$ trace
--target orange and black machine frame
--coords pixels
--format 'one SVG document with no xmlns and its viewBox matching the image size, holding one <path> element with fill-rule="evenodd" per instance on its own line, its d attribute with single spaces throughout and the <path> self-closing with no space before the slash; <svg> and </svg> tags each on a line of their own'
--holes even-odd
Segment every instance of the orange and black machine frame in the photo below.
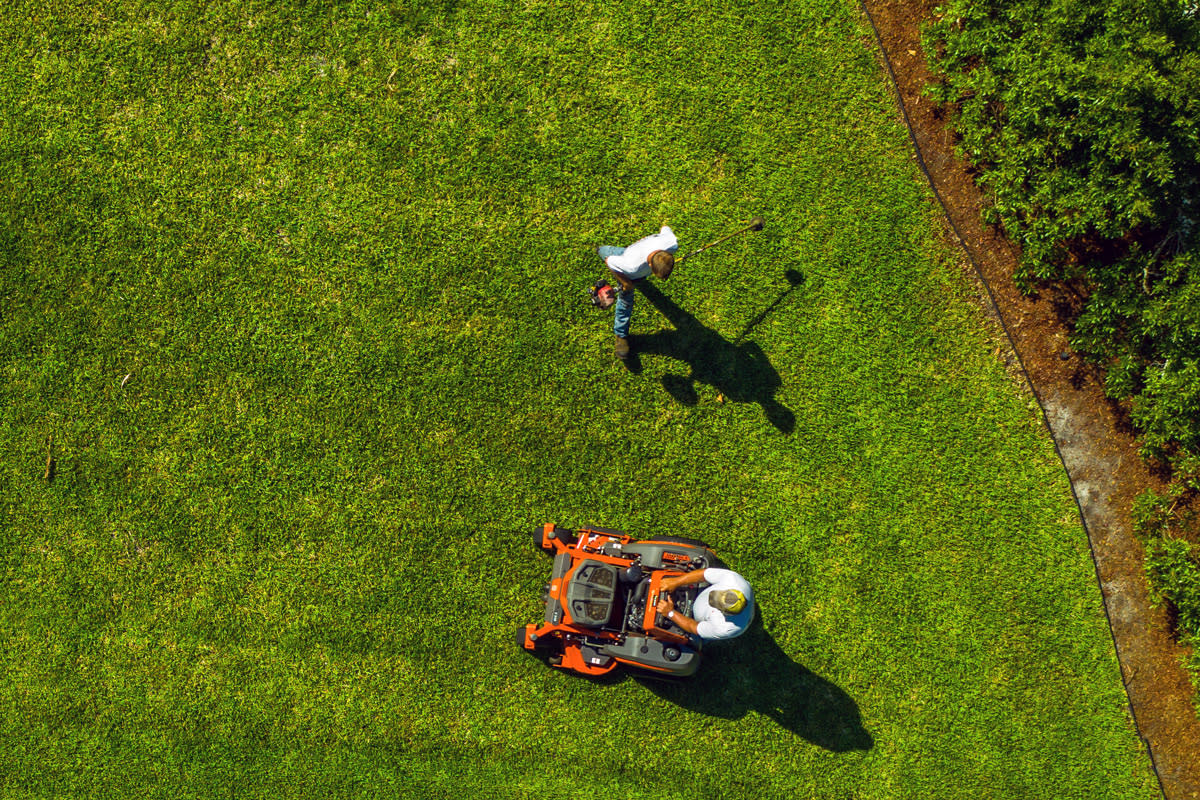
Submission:
<svg viewBox="0 0 1200 800">
<path fill-rule="evenodd" d="M 697 540 L 666 536 L 637 542 L 621 531 L 599 528 L 583 528 L 573 531 L 548 524 L 534 531 L 535 542 L 554 557 L 554 570 L 543 594 L 546 606 L 543 622 L 518 629 L 518 642 L 524 649 L 544 654 L 552 665 L 590 677 L 603 676 L 623 664 L 666 677 L 685 677 L 695 673 L 700 664 L 700 642 L 656 612 L 664 579 L 706 566 L 723 566 L 706 544 Z M 685 591 L 679 601 L 687 614 L 695 592 Z"/>
</svg>

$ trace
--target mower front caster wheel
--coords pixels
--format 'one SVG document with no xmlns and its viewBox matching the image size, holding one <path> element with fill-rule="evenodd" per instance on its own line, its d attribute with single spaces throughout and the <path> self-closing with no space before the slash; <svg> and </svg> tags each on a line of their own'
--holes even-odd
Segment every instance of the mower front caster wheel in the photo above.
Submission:
<svg viewBox="0 0 1200 800">
<path fill-rule="evenodd" d="M 529 649 L 526 645 L 532 645 L 533 650 L 543 652 L 552 648 L 555 643 L 555 637 L 544 637 L 531 640 L 526 626 L 522 626 L 516 630 L 515 639 L 517 646 L 523 649 Z"/>
<path fill-rule="evenodd" d="M 573 531 L 555 525 L 549 535 L 549 538 L 556 539 L 569 546 L 576 542 L 576 537 Z M 553 553 L 554 549 L 552 545 L 548 546 L 545 544 L 546 538 L 543 527 L 540 526 L 535 528 L 532 535 L 535 545 L 547 553 Z"/>
</svg>

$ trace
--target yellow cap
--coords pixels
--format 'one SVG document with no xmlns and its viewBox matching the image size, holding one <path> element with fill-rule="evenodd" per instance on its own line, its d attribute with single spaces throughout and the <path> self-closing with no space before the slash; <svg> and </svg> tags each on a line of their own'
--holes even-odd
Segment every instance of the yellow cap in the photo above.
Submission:
<svg viewBox="0 0 1200 800">
<path fill-rule="evenodd" d="M 710 593 L 709 604 L 726 614 L 736 614 L 743 610 L 746 605 L 746 600 L 743 594 L 737 590 L 725 590 L 717 592 Z"/>
</svg>

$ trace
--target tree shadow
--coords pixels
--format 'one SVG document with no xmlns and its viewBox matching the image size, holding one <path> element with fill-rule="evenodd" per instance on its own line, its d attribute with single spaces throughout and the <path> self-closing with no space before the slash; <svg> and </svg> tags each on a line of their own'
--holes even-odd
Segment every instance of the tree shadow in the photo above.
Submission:
<svg viewBox="0 0 1200 800">
<path fill-rule="evenodd" d="M 693 315 L 685 311 L 649 281 L 641 281 L 634 285 L 673 325 L 674 329 L 632 338 L 634 349 L 626 364 L 632 372 L 641 372 L 640 355 L 663 355 L 686 363 L 690 370 L 688 375 L 666 374 L 661 380 L 665 389 L 677 402 L 694 406 L 698 401 L 695 385 L 699 383 L 711 385 L 729 402 L 760 404 L 769 422 L 785 434 L 794 431 L 795 415 L 775 399 L 775 394 L 782 385 L 781 378 L 756 342 L 744 341 L 747 335 L 787 298 L 805 280 L 799 272 L 789 269 L 785 274 L 790 286 L 752 320 L 735 340 L 729 340 L 705 326 Z"/>
<path fill-rule="evenodd" d="M 739 719 L 752 710 L 769 717 L 783 728 L 826 750 L 840 752 L 872 749 L 875 741 L 863 725 L 857 704 L 846 692 L 787 656 L 764 627 L 759 616 L 744 635 L 733 641 L 705 646 L 704 659 L 698 674 L 684 681 L 669 682 L 636 675 L 635 680 L 660 697 L 691 711 L 725 719 Z"/>
</svg>

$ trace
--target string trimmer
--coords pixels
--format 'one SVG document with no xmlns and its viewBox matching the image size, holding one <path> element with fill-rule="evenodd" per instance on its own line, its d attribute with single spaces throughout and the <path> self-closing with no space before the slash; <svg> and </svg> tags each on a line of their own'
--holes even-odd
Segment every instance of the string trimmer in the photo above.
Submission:
<svg viewBox="0 0 1200 800">
<path fill-rule="evenodd" d="M 602 279 L 597 281 L 587 291 L 594 306 L 603 310 L 611 308 L 616 298 L 616 288 L 606 280 Z M 675 259 L 676 266 L 686 259 L 724 242 L 740 234 L 751 231 L 761 231 L 766 223 L 762 217 L 753 217 L 746 226 L 723 237 Z"/>
</svg>

